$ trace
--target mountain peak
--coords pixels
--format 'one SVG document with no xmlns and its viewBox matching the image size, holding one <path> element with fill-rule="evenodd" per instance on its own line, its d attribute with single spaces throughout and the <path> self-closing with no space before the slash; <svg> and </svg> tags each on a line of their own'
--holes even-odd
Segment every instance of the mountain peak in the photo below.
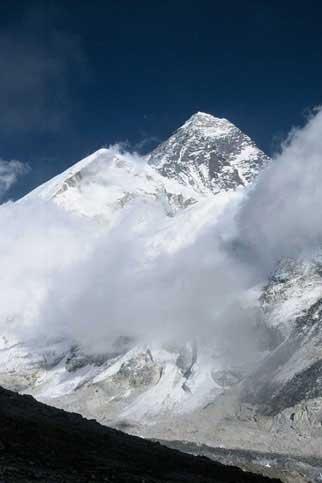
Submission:
<svg viewBox="0 0 322 483">
<path fill-rule="evenodd" d="M 229 122 L 227 119 L 214 116 L 211 114 L 199 111 L 195 113 L 191 115 L 191 116 L 186 122 L 206 121 L 211 122 L 224 121 Z"/>
<path fill-rule="evenodd" d="M 269 158 L 258 148 L 252 140 L 232 123 L 224 118 L 218 118 L 203 112 L 197 112 L 190 117 L 169 139 L 157 147 L 148 157 L 149 163 L 158 169 L 163 176 L 176 179 L 181 184 L 188 185 L 198 192 L 203 194 L 216 193 L 238 188 L 240 186 L 245 186 L 254 179 L 263 166 L 267 163 Z"/>
<path fill-rule="evenodd" d="M 191 120 L 195 120 L 200 119 L 200 120 L 204 119 L 205 120 L 209 119 L 215 120 L 220 119 L 208 113 L 203 112 L 199 111 L 191 115 L 188 121 Z"/>
<path fill-rule="evenodd" d="M 56 203 L 87 216 L 100 216 L 103 212 L 105 218 L 112 219 L 113 213 L 128 202 L 138 197 L 146 199 L 166 199 L 166 211 L 172 214 L 179 207 L 188 206 L 194 201 L 202 197 L 236 189 L 245 186 L 254 179 L 268 159 L 264 153 L 258 149 L 251 139 L 225 118 L 218 118 L 203 112 L 197 112 L 190 117 L 169 139 L 160 145 L 146 157 L 148 165 L 144 163 L 138 170 L 135 156 L 120 152 L 117 147 L 102 148 L 72 166 L 65 171 L 30 193 L 27 198 L 55 199 Z"/>
<path fill-rule="evenodd" d="M 224 118 L 219 118 L 207 113 L 201 112 L 197 112 L 190 117 L 179 129 L 185 129 L 202 130 L 204 135 L 208 137 L 209 136 L 222 136 L 227 134 L 233 129 L 237 129 L 231 122 Z"/>
</svg>

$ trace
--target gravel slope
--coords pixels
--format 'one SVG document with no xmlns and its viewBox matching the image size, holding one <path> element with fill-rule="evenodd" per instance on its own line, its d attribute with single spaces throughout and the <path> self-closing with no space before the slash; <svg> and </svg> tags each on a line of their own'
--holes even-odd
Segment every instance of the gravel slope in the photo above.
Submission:
<svg viewBox="0 0 322 483">
<path fill-rule="evenodd" d="M 227 467 L 204 458 L 190 456 L 154 443 L 104 427 L 93 421 L 86 420 L 79 415 L 53 408 L 37 402 L 30 396 L 22 396 L 10 391 L 0 388 L 0 482 L 32 481 L 55 482 L 86 482 L 91 481 L 104 482 L 177 482 L 181 481 L 202 482 L 256 482 L 273 481 L 263 477 L 244 472 L 234 467 Z"/>
</svg>

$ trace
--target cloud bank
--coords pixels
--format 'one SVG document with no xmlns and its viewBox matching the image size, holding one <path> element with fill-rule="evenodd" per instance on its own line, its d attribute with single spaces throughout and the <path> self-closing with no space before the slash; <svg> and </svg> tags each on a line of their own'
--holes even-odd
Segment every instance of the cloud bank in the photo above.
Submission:
<svg viewBox="0 0 322 483">
<path fill-rule="evenodd" d="M 152 255 L 148 249 L 151 227 L 136 231 L 137 224 L 144 214 L 145 207 L 135 203 L 123 211 L 117 223 L 107 231 L 103 226 L 98 229 L 96 221 L 78 217 L 49 202 L 30 200 L 18 203 L 8 203 L 0 206 L 0 259 L 2 270 L 0 289 L 2 296 L 0 306 L 0 325 L 2 332 L 9 332 L 19 338 L 30 339 L 69 338 L 90 351 L 105 351 L 117 335 L 130 335 L 144 341 L 156 339 L 173 339 L 182 341 L 186 338 L 201 337 L 227 343 L 234 353 L 239 349 L 243 358 L 252 343 L 251 319 L 242 311 L 240 301 L 245 299 L 245 292 L 258 283 L 266 281 L 279 259 L 285 256 L 309 255 L 321 246 L 322 228 L 320 217 L 322 206 L 322 113 L 318 112 L 303 129 L 294 131 L 280 154 L 262 174 L 256 184 L 245 193 L 240 203 L 232 202 L 224 211 L 218 220 L 202 230 L 193 242 L 174 252 L 161 251 Z M 149 207 L 149 218 L 156 227 L 165 223 L 165 216 L 158 205 L 152 203 Z M 242 334 L 245 339 L 241 348 Z"/>
<path fill-rule="evenodd" d="M 238 216 L 238 235 L 242 243 L 246 246 L 261 268 L 267 272 L 271 270 L 279 259 L 285 256 L 297 256 L 302 253 L 309 254 L 322 245 L 322 225 L 321 220 L 322 198 L 322 110 L 309 120 L 304 129 L 293 129 L 281 153 L 262 174 L 257 182 L 248 194 Z"/>
</svg>

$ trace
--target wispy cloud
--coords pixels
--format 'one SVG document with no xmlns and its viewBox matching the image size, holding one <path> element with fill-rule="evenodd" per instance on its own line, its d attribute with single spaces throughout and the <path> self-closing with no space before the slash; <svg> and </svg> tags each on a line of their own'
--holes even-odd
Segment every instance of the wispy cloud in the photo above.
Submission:
<svg viewBox="0 0 322 483">
<path fill-rule="evenodd" d="M 295 256 L 303 252 L 310 252 L 322 245 L 322 227 L 320 214 L 322 207 L 322 110 L 315 110 L 315 113 L 303 128 L 296 128 L 292 130 L 283 146 L 281 153 L 277 155 L 269 167 L 263 172 L 255 186 L 250 190 L 239 214 L 239 237 L 257 259 L 260 264 L 269 271 L 277 260 L 284 256 Z"/>
<path fill-rule="evenodd" d="M 0 201 L 4 195 L 17 181 L 19 177 L 29 172 L 31 167 L 26 163 L 17 160 L 13 160 L 7 161 L 0 158 Z"/>
<path fill-rule="evenodd" d="M 134 151 L 141 152 L 145 152 L 149 151 L 155 147 L 155 146 L 161 142 L 161 141 L 158 137 L 154 136 L 146 136 L 148 137 L 143 137 L 141 140 L 134 144 L 133 149 Z"/>
</svg>

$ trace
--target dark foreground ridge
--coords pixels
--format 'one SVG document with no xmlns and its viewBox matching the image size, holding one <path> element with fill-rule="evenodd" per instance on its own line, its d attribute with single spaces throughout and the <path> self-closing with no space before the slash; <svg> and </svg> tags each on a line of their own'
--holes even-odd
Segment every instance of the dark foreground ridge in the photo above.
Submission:
<svg viewBox="0 0 322 483">
<path fill-rule="evenodd" d="M 157 482 L 210 482 L 214 483 L 273 482 L 279 480 L 271 480 L 262 476 L 244 472 L 237 468 L 225 466 L 203 457 L 194 457 L 143 439 L 125 434 L 119 431 L 102 426 L 94 421 L 84 419 L 79 414 L 70 413 L 39 403 L 30 396 L 22 396 L 10 391 L 0 388 L 0 482 L 27 482 L 31 481 L 48 482 L 132 482 L 148 483 Z"/>
</svg>

